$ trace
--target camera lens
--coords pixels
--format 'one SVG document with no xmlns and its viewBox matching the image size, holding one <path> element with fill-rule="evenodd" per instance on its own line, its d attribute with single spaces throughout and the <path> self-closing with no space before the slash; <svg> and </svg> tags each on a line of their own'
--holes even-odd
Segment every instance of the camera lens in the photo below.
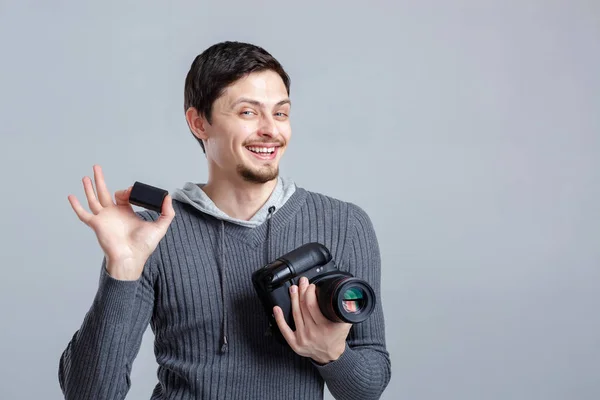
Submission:
<svg viewBox="0 0 600 400">
<path fill-rule="evenodd" d="M 355 287 L 348 289 L 344 291 L 342 302 L 344 310 L 349 313 L 358 313 L 364 308 L 366 300 L 366 296 L 361 288 Z"/>
<path fill-rule="evenodd" d="M 330 320 L 336 322 L 358 323 L 367 319 L 374 310 L 376 301 L 374 291 L 366 281 L 353 277 L 341 276 L 337 275 L 332 277 L 325 278 L 317 283 L 317 299 L 322 313 Z"/>
</svg>

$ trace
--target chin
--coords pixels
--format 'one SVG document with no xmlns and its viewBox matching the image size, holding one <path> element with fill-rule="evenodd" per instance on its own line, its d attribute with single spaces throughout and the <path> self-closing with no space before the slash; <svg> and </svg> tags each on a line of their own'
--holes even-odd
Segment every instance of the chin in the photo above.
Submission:
<svg viewBox="0 0 600 400">
<path fill-rule="evenodd" d="M 248 182 L 260 184 L 264 184 L 271 181 L 275 179 L 279 176 L 279 170 L 278 166 L 265 166 L 258 168 L 252 168 L 242 165 L 238 165 L 237 169 L 238 173 L 244 180 Z"/>
</svg>

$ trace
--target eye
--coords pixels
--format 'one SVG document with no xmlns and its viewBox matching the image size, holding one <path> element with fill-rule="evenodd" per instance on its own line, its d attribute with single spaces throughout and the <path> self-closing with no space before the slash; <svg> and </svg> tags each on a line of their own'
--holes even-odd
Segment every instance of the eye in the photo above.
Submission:
<svg viewBox="0 0 600 400">
<path fill-rule="evenodd" d="M 287 114 L 282 112 L 279 112 L 274 115 L 278 116 L 276 117 L 285 118 L 289 116 Z"/>
<path fill-rule="evenodd" d="M 249 110 L 246 110 L 241 112 L 241 115 L 248 116 L 255 114 L 253 111 Z"/>
</svg>

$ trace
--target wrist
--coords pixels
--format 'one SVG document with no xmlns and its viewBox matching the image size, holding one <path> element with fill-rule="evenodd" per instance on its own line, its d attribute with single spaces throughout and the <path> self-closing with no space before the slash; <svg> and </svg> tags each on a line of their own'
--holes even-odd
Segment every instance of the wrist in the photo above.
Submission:
<svg viewBox="0 0 600 400">
<path fill-rule="evenodd" d="M 140 278 L 143 267 L 144 266 L 140 267 L 138 262 L 132 259 L 120 260 L 116 261 L 112 261 L 107 258 L 106 266 L 106 270 L 109 275 L 113 278 L 117 280 L 128 281 L 134 281 Z"/>
<path fill-rule="evenodd" d="M 331 350 L 330 352 L 323 357 L 312 358 L 315 362 L 321 365 L 323 365 L 336 361 L 341 357 L 345 350 L 346 346 L 346 342 L 344 341 L 343 345 Z"/>
</svg>

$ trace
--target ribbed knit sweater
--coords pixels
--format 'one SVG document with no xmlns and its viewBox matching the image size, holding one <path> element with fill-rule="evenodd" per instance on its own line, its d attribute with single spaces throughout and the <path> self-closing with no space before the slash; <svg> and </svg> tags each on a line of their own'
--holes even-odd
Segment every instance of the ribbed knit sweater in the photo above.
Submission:
<svg viewBox="0 0 600 400">
<path fill-rule="evenodd" d="M 175 217 L 166 234 L 146 263 L 141 277 L 136 281 L 117 281 L 107 273 L 103 259 L 97 293 L 81 325 L 68 344 L 60 359 L 59 382 L 66 399 L 124 399 L 131 385 L 130 372 L 146 329 L 150 324 L 155 337 L 155 354 L 158 365 L 158 381 L 153 392 L 148 394 L 150 399 L 262 399 L 322 399 L 325 384 L 336 399 L 378 399 L 391 378 L 390 358 L 386 348 L 383 310 L 380 295 L 380 252 L 372 223 L 367 214 L 357 205 L 298 188 L 289 200 L 262 225 L 252 228 L 236 225 L 203 213 L 184 203 L 174 200 Z M 339 268 L 367 281 L 374 288 L 378 302 L 375 310 L 368 320 L 351 327 L 344 353 L 339 359 L 324 365 L 319 365 L 265 334 L 269 321 L 251 282 L 251 274 L 259 268 L 300 245 L 314 241 L 325 244 Z M 137 214 L 147 220 L 156 220 L 158 214 L 152 211 L 142 211 Z"/>
</svg>

